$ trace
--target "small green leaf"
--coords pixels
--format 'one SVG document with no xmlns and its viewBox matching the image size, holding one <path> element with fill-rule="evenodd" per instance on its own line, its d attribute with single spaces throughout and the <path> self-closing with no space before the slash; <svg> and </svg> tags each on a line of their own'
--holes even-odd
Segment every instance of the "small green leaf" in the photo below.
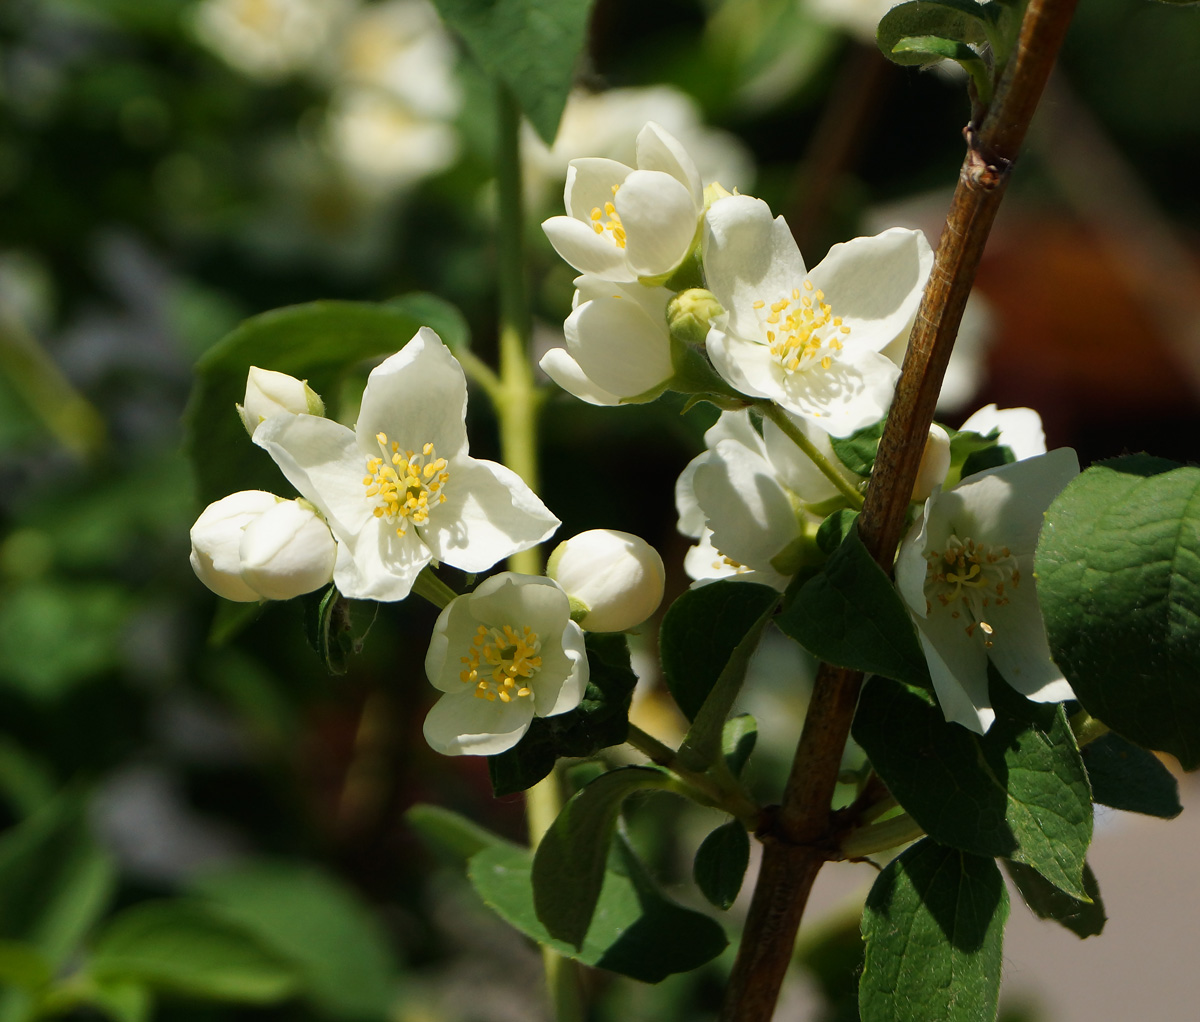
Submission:
<svg viewBox="0 0 1200 1022">
<path fill-rule="evenodd" d="M 694 859 L 693 872 L 695 882 L 709 902 L 726 911 L 734 902 L 740 890 L 749 861 L 750 843 L 745 827 L 738 820 L 731 820 L 710 833 L 701 844 Z"/>
<path fill-rule="evenodd" d="M 522 740 L 510 750 L 488 758 L 489 772 L 494 794 L 499 797 L 526 790 L 549 774 L 559 757 L 587 757 L 604 748 L 623 743 L 627 737 L 629 706 L 637 679 L 630 666 L 627 640 L 623 634 L 587 632 L 585 638 L 590 674 L 584 697 L 577 709 L 556 716 L 534 719 Z"/>
<path fill-rule="evenodd" d="M 1114 808 L 1172 820 L 1182 811 L 1177 780 L 1162 762 L 1150 752 L 1110 732 L 1085 746 L 1081 752 L 1091 785 L 1094 802 Z"/>
<path fill-rule="evenodd" d="M 448 25 L 463 38 L 477 62 L 491 76 L 504 82 L 512 91 L 527 117 L 548 146 L 553 143 L 583 46 L 592 4 L 589 0 L 449 0 L 434 0 L 434 5 Z"/>
<path fill-rule="evenodd" d="M 329 1016 L 349 1020 L 384 1020 L 389 1016 L 397 974 L 395 959 L 383 927 L 359 897 L 335 879 L 313 867 L 295 863 L 263 861 L 200 877 L 192 886 L 203 900 L 205 910 L 229 925 L 245 930 L 266 950 L 287 964 L 299 981 L 300 990 Z"/>
<path fill-rule="evenodd" d="M 500 845 L 484 850 L 472 858 L 469 869 L 471 883 L 487 905 L 521 933 L 567 957 L 648 983 L 657 983 L 673 973 L 689 972 L 717 956 L 728 945 L 722 929 L 712 918 L 684 908 L 664 896 L 656 889 L 619 834 L 616 839 L 613 859 L 605 875 L 603 889 L 582 949 L 552 937 L 536 916 L 531 879 L 532 857 L 528 850 Z"/>
<path fill-rule="evenodd" d="M 1082 939 L 1102 933 L 1107 918 L 1097 883 L 1090 866 L 1084 865 L 1083 886 L 1091 900 L 1086 902 L 1071 897 L 1045 879 L 1036 870 L 1022 863 L 1002 859 L 1005 868 L 1029 909 L 1039 918 L 1056 921 Z"/>
<path fill-rule="evenodd" d="M 893 59 L 898 63 L 908 63 L 906 57 L 919 56 L 922 64 L 948 59 L 959 64 L 972 78 L 981 102 L 988 103 L 991 99 L 991 84 L 987 65 L 976 50 L 961 41 L 928 35 L 924 36 L 905 36 L 898 40 L 892 48 Z"/>
<path fill-rule="evenodd" d="M 361 652 L 363 644 L 378 612 L 379 604 L 372 601 L 350 600 L 340 594 L 332 584 L 326 591 L 302 597 L 306 612 L 305 616 L 309 641 L 332 675 L 341 675 L 346 672 L 348 661 Z"/>
<path fill-rule="evenodd" d="M 464 863 L 477 853 L 496 844 L 512 844 L 505 839 L 470 820 L 458 813 L 438 806 L 421 803 L 417 803 L 404 812 L 405 820 L 418 834 L 427 846 L 456 860 Z"/>
<path fill-rule="evenodd" d="M 1077 898 L 1087 899 L 1081 875 L 1092 831 L 1091 798 L 1084 767 L 1061 706 L 1029 704 L 1001 683 L 992 686 L 997 718 L 986 735 L 978 735 L 955 723 L 947 722 L 928 694 L 878 676 L 869 680 L 863 689 L 852 732 L 897 801 L 928 834 L 940 843 L 982 856 L 1010 858 L 1031 865 L 1055 885 Z"/>
<path fill-rule="evenodd" d="M 835 455 L 850 471 L 859 476 L 869 476 L 873 467 L 880 439 L 886 422 L 886 418 L 876 423 L 862 428 L 845 438 L 831 437 L 831 442 Z"/>
<path fill-rule="evenodd" d="M 844 667 L 882 675 L 920 686 L 930 686 L 926 662 L 910 615 L 891 581 L 865 549 L 856 529 L 852 530 L 821 571 L 804 583 L 776 620 L 777 626 L 820 660 Z"/>
<path fill-rule="evenodd" d="M 143 983 L 154 988 L 204 998 L 259 1004 L 275 1003 L 294 994 L 300 982 L 296 969 L 270 950 L 244 928 L 221 919 L 196 902 L 179 900 L 141 903 L 114 916 L 98 938 L 87 969 L 99 980 L 119 980 Z"/>
<path fill-rule="evenodd" d="M 730 718 L 724 726 L 722 737 L 722 751 L 728 768 L 734 777 L 739 777 L 757 741 L 757 724 L 753 716 L 743 713 Z"/>
<path fill-rule="evenodd" d="M 48 984 L 53 976 L 52 966 L 38 949 L 28 944 L 16 941 L 2 940 L 0 944 L 0 989 L 6 986 L 17 987 L 28 990 L 35 990 Z"/>
<path fill-rule="evenodd" d="M 728 581 L 717 581 L 685 592 L 666 610 L 660 631 L 660 647 L 665 681 L 678 706 L 689 720 L 694 720 L 736 647 L 754 626 L 766 608 L 775 604 L 779 594 L 770 587 L 755 583 Z"/>
<path fill-rule="evenodd" d="M 603 884 L 610 843 L 623 800 L 635 790 L 670 787 L 671 779 L 664 771 L 647 767 L 627 767 L 603 774 L 570 798 L 539 844 L 533 862 L 534 897 L 538 918 L 550 934 L 579 948 L 583 945 Z"/>
<path fill-rule="evenodd" d="M 900 855 L 884 869 L 873 885 L 864 909 L 862 929 L 866 945 L 865 965 L 860 985 L 861 1022 L 913 1022 L 917 1017 L 942 1022 L 978 1022 L 996 1017 L 1002 961 L 1003 932 L 1009 909 L 1008 895 L 999 870 L 992 860 L 948 848 L 926 838 Z"/>
<path fill-rule="evenodd" d="M 830 555 L 834 553 L 852 531 L 856 531 L 855 525 L 860 513 L 851 509 L 841 508 L 826 517 L 819 527 L 816 536 L 816 542 L 823 552 Z"/>
<path fill-rule="evenodd" d="M 989 42 L 988 31 L 991 26 L 992 11 L 973 0 L 914 0 L 891 8 L 879 22 L 876 37 L 879 48 L 884 55 L 894 62 L 903 65 L 916 65 L 927 63 L 928 59 L 921 51 L 897 52 L 895 48 L 902 39 L 909 37 L 935 37 L 948 41 L 954 41 L 979 49 Z"/>
<path fill-rule="evenodd" d="M 1188 771 L 1200 765 L 1200 468 L 1137 455 L 1095 464 L 1070 483 L 1048 508 L 1035 559 L 1039 598 L 1053 655 L 1086 711 L 1135 744 L 1172 753 Z"/>
<path fill-rule="evenodd" d="M 91 1005 L 109 1017 L 114 1022 L 146 1022 L 150 1019 L 153 1007 L 153 999 L 149 990 L 145 985 L 137 982 L 92 980 L 88 994 Z"/>
</svg>

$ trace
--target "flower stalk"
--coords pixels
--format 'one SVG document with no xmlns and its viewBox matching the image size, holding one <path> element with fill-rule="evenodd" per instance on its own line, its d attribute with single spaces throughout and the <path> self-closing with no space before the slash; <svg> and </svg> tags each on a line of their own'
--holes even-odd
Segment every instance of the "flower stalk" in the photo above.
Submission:
<svg viewBox="0 0 1200 1022">
<path fill-rule="evenodd" d="M 852 508 L 859 509 L 863 508 L 863 496 L 816 447 L 812 442 L 795 424 L 778 405 L 771 401 L 763 400 L 757 405 L 765 417 L 770 419 L 801 450 L 850 503 Z"/>
</svg>

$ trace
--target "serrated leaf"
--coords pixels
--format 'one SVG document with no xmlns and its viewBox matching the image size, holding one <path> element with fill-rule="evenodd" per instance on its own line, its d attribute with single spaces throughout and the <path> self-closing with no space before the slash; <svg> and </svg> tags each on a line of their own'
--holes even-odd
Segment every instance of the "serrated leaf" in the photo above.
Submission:
<svg viewBox="0 0 1200 1022">
<path fill-rule="evenodd" d="M 298 988 L 330 1016 L 351 1020 L 383 1020 L 389 1016 L 398 969 L 383 927 L 360 898 L 338 881 L 314 867 L 284 861 L 256 863 L 202 876 L 192 886 L 211 915 L 252 935 L 261 946 L 287 964 L 298 978 Z"/>
<path fill-rule="evenodd" d="M 615 830 L 621 805 L 626 797 L 639 789 L 670 787 L 671 779 L 663 770 L 646 767 L 627 767 L 603 774 L 571 797 L 541 840 L 534 856 L 532 876 L 537 917 L 551 935 L 578 948 L 582 947 L 603 885 L 611 838 Z"/>
<path fill-rule="evenodd" d="M 434 4 L 449 27 L 461 35 L 476 60 L 489 75 L 503 82 L 512 91 L 528 119 L 548 146 L 553 143 L 584 43 L 592 4 L 589 0 L 457 0 L 434 0 Z"/>
<path fill-rule="evenodd" d="M 835 455 L 850 471 L 859 476 L 869 476 L 873 466 L 881 436 L 886 422 L 886 418 L 874 424 L 861 428 L 845 438 L 834 437 L 830 438 Z"/>
<path fill-rule="evenodd" d="M 1004 929 L 1010 901 L 995 861 L 942 846 L 927 837 L 900 855 L 884 869 L 873 885 L 864 909 L 862 929 L 866 945 L 865 965 L 860 985 L 861 1022 L 913 1022 L 917 1017 L 945 1022 L 976 1022 L 995 1018 L 999 993 Z"/>
<path fill-rule="evenodd" d="M 494 845 L 512 843 L 454 811 L 430 804 L 417 803 L 404 812 L 404 819 L 418 834 L 427 846 L 464 863 L 479 852 Z"/>
<path fill-rule="evenodd" d="M 1177 780 L 1162 762 L 1149 752 L 1111 732 L 1085 746 L 1081 752 L 1088 775 L 1094 802 L 1114 808 L 1172 820 L 1182 811 Z"/>
<path fill-rule="evenodd" d="M 856 529 L 852 529 L 819 573 L 806 581 L 776 619 L 777 626 L 819 659 L 842 667 L 880 674 L 916 685 L 930 686 L 926 662 L 913 622 L 894 585 L 864 547 Z"/>
<path fill-rule="evenodd" d="M 661 626 L 659 640 L 665 681 L 678 706 L 689 720 L 693 720 L 711 691 L 734 650 L 766 609 L 778 600 L 778 593 L 770 587 L 748 582 L 718 581 L 684 592 L 667 610 Z"/>
<path fill-rule="evenodd" d="M 299 987 L 300 979 L 296 968 L 268 949 L 246 929 L 215 916 L 199 904 L 183 900 L 141 903 L 114 916 L 97 939 L 87 970 L 100 980 L 137 982 L 158 989 L 204 998 L 256 1004 L 271 1004 L 290 997 Z"/>
<path fill-rule="evenodd" d="M 723 729 L 722 740 L 722 752 L 729 771 L 735 777 L 739 777 L 757 741 L 757 724 L 753 716 L 744 713 L 734 716 L 727 721 Z"/>
<path fill-rule="evenodd" d="M 624 743 L 628 732 L 628 711 L 637 678 L 630 665 L 627 641 L 623 634 L 586 632 L 585 637 L 589 666 L 589 681 L 579 707 L 567 713 L 543 718 L 535 717 L 529 729 L 517 745 L 503 753 L 488 757 L 489 772 L 494 794 L 499 797 L 526 790 L 549 774 L 559 757 L 587 757 L 604 748 Z"/>
<path fill-rule="evenodd" d="M 728 943 L 720 926 L 709 917 L 682 907 L 661 894 L 618 834 L 614 859 L 604 877 L 604 885 L 582 948 L 552 937 L 535 915 L 531 877 L 532 857 L 526 849 L 498 846 L 484 850 L 472 858 L 469 869 L 470 882 L 486 904 L 518 931 L 564 956 L 648 983 L 658 983 L 670 974 L 691 971 L 720 954 Z"/>
<path fill-rule="evenodd" d="M 1092 831 L 1092 804 L 1084 766 L 1060 705 L 1035 705 L 993 684 L 996 719 L 987 735 L 978 735 L 957 724 L 948 722 L 927 693 L 875 676 L 863 689 L 852 732 L 894 797 L 926 833 L 943 844 L 982 856 L 1003 857 L 1027 863 L 1068 894 L 1085 899 L 1082 872 Z"/>
<path fill-rule="evenodd" d="M 384 357 L 401 349 L 421 326 L 431 326 L 453 348 L 455 338 L 461 346 L 468 335 L 464 320 L 456 308 L 432 295 L 414 293 L 383 304 L 325 301 L 277 309 L 248 319 L 206 352 L 197 362 L 195 381 L 184 419 L 184 447 L 192 462 L 200 501 L 205 504 L 238 490 L 259 488 L 277 493 L 286 482 L 267 454 L 252 443 L 234 406 L 244 398 L 248 369 L 253 365 L 307 379 L 317 392 L 330 396 L 334 384 L 343 372 L 363 361 Z"/>
<path fill-rule="evenodd" d="M 740 891 L 749 861 L 750 843 L 745 827 L 738 820 L 731 820 L 711 832 L 701 844 L 694 859 L 693 874 L 696 884 L 710 903 L 724 910 L 732 905 Z"/>
<path fill-rule="evenodd" d="M 1083 886 L 1091 900 L 1087 902 L 1073 898 L 1056 887 L 1027 865 L 1002 859 L 1005 868 L 1025 903 L 1038 918 L 1053 920 L 1083 939 L 1101 933 L 1107 920 L 1097 881 L 1090 867 L 1085 865 L 1083 876 Z"/>
<path fill-rule="evenodd" d="M 1173 753 L 1188 771 L 1200 765 L 1200 469 L 1137 454 L 1094 465 L 1070 483 L 1048 508 L 1035 559 L 1039 598 L 1053 655 L 1086 711 L 1138 745 Z"/>
</svg>

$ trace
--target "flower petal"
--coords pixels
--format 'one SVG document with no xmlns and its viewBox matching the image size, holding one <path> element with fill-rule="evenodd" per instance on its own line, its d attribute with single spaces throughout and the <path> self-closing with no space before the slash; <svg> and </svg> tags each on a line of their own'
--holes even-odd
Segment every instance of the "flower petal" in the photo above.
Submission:
<svg viewBox="0 0 1200 1022">
<path fill-rule="evenodd" d="M 783 395 L 780 380 L 782 370 L 777 359 L 771 354 L 767 345 L 744 339 L 722 326 L 714 324 L 710 329 L 706 339 L 706 349 L 714 367 L 724 380 L 740 392 L 749 396 L 775 398 Z"/>
<path fill-rule="evenodd" d="M 633 398 L 661 385 L 673 375 L 669 335 L 665 323 L 665 305 L 657 321 L 648 317 L 641 305 L 621 296 L 589 300 L 573 311 L 564 324 L 567 349 L 586 376 L 602 389 L 625 398 Z"/>
<path fill-rule="evenodd" d="M 630 268 L 639 276 L 653 277 L 669 273 L 679 265 L 687 254 L 696 236 L 700 210 L 686 186 L 667 174 L 656 171 L 636 170 L 627 177 L 613 200 L 626 234 L 625 256 Z"/>
<path fill-rule="evenodd" d="M 916 312 L 933 263 L 933 253 L 921 232 L 894 228 L 872 238 L 860 238 L 833 246 L 825 258 L 809 275 L 815 287 L 823 291 L 836 316 L 851 328 L 847 344 L 880 351 L 897 337 Z"/>
<path fill-rule="evenodd" d="M 561 650 L 571 665 L 561 681 L 556 683 L 549 677 L 539 685 L 535 685 L 534 696 L 537 716 L 555 716 L 575 709 L 581 701 L 589 679 L 589 666 L 587 658 L 583 631 L 577 624 L 569 621 L 561 634 Z"/>
<path fill-rule="evenodd" d="M 974 640 L 967 636 L 961 624 L 942 613 L 918 621 L 918 631 L 939 704 L 947 721 L 956 722 L 979 734 L 986 733 L 994 720 L 988 689 L 986 654 L 978 630 Z"/>
<path fill-rule="evenodd" d="M 372 517 L 353 540 L 339 543 L 333 578 L 340 593 L 348 598 L 387 601 L 402 600 L 408 596 L 418 574 L 432 559 L 432 554 L 413 528 L 409 528 L 404 536 L 398 536 L 394 527 L 382 519 Z"/>
<path fill-rule="evenodd" d="M 423 732 L 427 742 L 436 751 L 445 755 L 494 755 L 513 747 L 527 731 L 534 712 L 531 698 L 514 699 L 506 703 L 498 699 L 492 701 L 474 696 L 474 688 L 464 685 L 461 693 L 445 693 L 431 709 L 424 722 Z"/>
<path fill-rule="evenodd" d="M 826 369 L 818 365 L 789 375 L 778 369 L 780 394 L 773 395 L 776 401 L 788 411 L 801 416 L 833 436 L 847 437 L 857 430 L 874 423 L 884 416 L 891 403 L 899 370 L 892 361 L 873 351 L 859 351 L 844 354 Z"/>
<path fill-rule="evenodd" d="M 584 373 L 576 361 L 565 348 L 557 347 L 549 349 L 542 357 L 538 365 L 553 382 L 575 397 L 588 403 L 601 406 L 615 406 L 620 404 L 620 397 L 603 390 L 594 384 Z"/>
<path fill-rule="evenodd" d="M 763 419 L 763 440 L 768 459 L 778 474 L 781 482 L 806 503 L 815 504 L 834 498 L 839 492 L 835 486 L 782 430 L 769 419 Z M 839 471 L 851 485 L 857 485 L 861 480 L 842 465 L 833 451 L 829 432 L 814 425 L 805 418 L 789 415 L 794 424 Z"/>
<path fill-rule="evenodd" d="M 555 216 L 543 222 L 542 228 L 548 239 L 560 257 L 577 270 L 615 281 L 634 282 L 638 276 L 629 268 L 624 249 L 618 247 L 607 234 L 597 234 L 589 224 L 569 216 Z"/>
<path fill-rule="evenodd" d="M 689 153 L 675 138 L 655 122 L 648 122 L 638 134 L 635 145 L 636 157 L 638 169 L 664 172 L 685 185 L 690 192 L 695 209 L 700 209 L 703 203 L 703 183 L 698 170 Z"/>
<path fill-rule="evenodd" d="M 1024 583 L 1013 592 L 1009 603 L 989 608 L 988 621 L 993 628 L 988 656 L 1011 687 L 1036 702 L 1056 702 L 1075 698 L 1072 688 L 1052 660 L 1040 607 L 1033 587 L 1033 556 L 1017 557 Z"/>
<path fill-rule="evenodd" d="M 569 161 L 564 191 L 564 206 L 568 216 L 589 225 L 592 209 L 604 207 L 605 203 L 613 201 L 614 194 L 632 172 L 632 168 L 614 160 L 602 158 L 583 158 Z"/>
<path fill-rule="evenodd" d="M 995 429 L 1000 429 L 1000 443 L 1009 447 L 1018 461 L 1047 453 L 1044 430 L 1040 416 L 1034 409 L 1024 407 L 1000 409 L 993 403 L 981 408 L 971 415 L 959 428 L 964 431 L 973 431 L 985 436 Z"/>
</svg>

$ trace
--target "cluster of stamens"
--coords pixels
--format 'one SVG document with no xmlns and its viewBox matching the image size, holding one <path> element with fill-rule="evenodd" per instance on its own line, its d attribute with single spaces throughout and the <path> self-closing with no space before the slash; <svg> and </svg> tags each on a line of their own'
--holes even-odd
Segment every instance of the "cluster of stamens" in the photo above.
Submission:
<svg viewBox="0 0 1200 1022">
<path fill-rule="evenodd" d="M 446 500 L 443 488 L 449 478 L 446 459 L 437 457 L 433 443 L 426 443 L 419 454 L 410 450 L 401 452 L 397 442 L 389 442 L 385 432 L 375 435 L 382 455 L 366 458 L 366 475 L 362 480 L 367 497 L 375 499 L 374 516 L 396 524 L 396 535 L 404 536 L 409 523 L 423 526 L 428 520 L 431 507 Z"/>
<path fill-rule="evenodd" d="M 532 691 L 528 683 L 542 666 L 539 636 L 526 625 L 519 634 L 512 626 L 506 624 L 500 628 L 479 625 L 468 654 L 459 659 L 465 666 L 459 675 L 462 683 L 475 685 L 474 696 L 494 702 L 498 697 L 505 704 L 516 698 L 531 696 Z"/>
<path fill-rule="evenodd" d="M 961 540 L 952 532 L 941 551 L 931 550 L 926 553 L 927 571 L 925 588 L 928 609 L 932 609 L 934 599 L 941 606 L 949 608 L 951 617 L 957 619 L 967 615 L 965 630 L 973 638 L 977 626 L 984 633 L 984 647 L 991 647 L 994 630 L 986 619 L 989 607 L 1007 605 L 1010 601 L 1010 591 L 1020 584 L 1020 572 L 1008 546 L 992 550 L 987 543 L 976 543 L 969 538 Z"/>
<path fill-rule="evenodd" d="M 842 318 L 835 315 L 822 290 L 818 289 L 806 277 L 802 288 L 793 288 L 790 294 L 768 305 L 760 299 L 753 304 L 755 309 L 766 310 L 764 321 L 767 342 L 771 351 L 788 374 L 806 370 L 816 363 L 828 371 L 834 358 L 843 349 L 843 337 L 850 333 L 850 327 L 843 324 Z"/>
<path fill-rule="evenodd" d="M 626 233 L 613 202 L 608 200 L 602 207 L 594 207 L 590 213 L 590 222 L 595 233 L 601 235 L 608 231 L 618 248 L 624 249 L 626 245 Z M 612 191 L 614 198 L 619 186 L 613 184 Z"/>
</svg>

